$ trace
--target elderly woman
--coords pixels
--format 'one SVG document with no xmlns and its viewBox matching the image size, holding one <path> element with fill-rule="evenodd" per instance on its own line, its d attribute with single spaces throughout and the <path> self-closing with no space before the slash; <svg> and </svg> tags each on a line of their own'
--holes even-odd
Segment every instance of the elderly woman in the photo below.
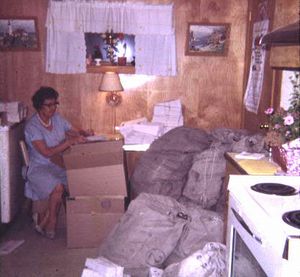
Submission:
<svg viewBox="0 0 300 277">
<path fill-rule="evenodd" d="M 42 87 L 32 96 L 32 101 L 36 112 L 27 122 L 25 128 L 25 137 L 29 150 L 30 161 L 27 176 L 28 180 L 25 186 L 25 196 L 33 200 L 48 200 L 48 205 L 46 210 L 43 214 L 39 214 L 39 218 L 35 218 L 35 230 L 39 233 L 51 239 L 55 238 L 55 230 L 58 212 L 62 201 L 62 196 L 67 187 L 67 181 L 65 169 L 59 161 L 62 161 L 62 152 L 72 145 L 85 142 L 86 138 L 83 136 L 90 135 L 90 132 L 79 130 L 71 126 L 72 125 L 57 113 L 58 99 L 58 93 L 53 88 L 47 87 Z"/>
</svg>

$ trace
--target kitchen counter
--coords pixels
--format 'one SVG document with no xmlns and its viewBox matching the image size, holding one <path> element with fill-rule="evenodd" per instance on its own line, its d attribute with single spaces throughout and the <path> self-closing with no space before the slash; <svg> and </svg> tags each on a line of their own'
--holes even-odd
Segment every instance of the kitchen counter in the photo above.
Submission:
<svg viewBox="0 0 300 277">
<path fill-rule="evenodd" d="M 261 175 L 274 175 L 279 169 L 280 171 L 280 166 L 273 162 L 274 161 L 269 161 L 268 157 L 264 157 L 260 159 L 249 159 L 237 158 L 236 155 L 240 153 L 236 153 L 228 152 L 224 154 L 227 161 L 230 165 L 231 166 L 231 170 L 229 171 L 236 171 L 234 172 L 228 172 L 231 174 L 236 174 Z"/>
<path fill-rule="evenodd" d="M 226 206 L 228 206 L 228 197 L 229 197 L 227 188 L 229 181 L 229 176 L 232 175 L 262 175 L 260 176 L 267 175 L 265 176 L 275 175 L 276 172 L 281 170 L 280 166 L 273 162 L 274 161 L 269 161 L 268 157 L 263 157 L 260 159 L 253 160 L 255 159 L 237 158 L 236 156 L 241 154 L 239 153 L 228 152 L 225 153 L 226 165 L 226 171 L 224 183 L 225 187 L 224 188 L 226 192 Z M 227 224 L 227 215 L 228 209 L 226 207 L 225 212 L 224 216 L 225 220 L 225 227 Z M 226 228 L 224 231 L 224 240 L 226 237 Z"/>
</svg>

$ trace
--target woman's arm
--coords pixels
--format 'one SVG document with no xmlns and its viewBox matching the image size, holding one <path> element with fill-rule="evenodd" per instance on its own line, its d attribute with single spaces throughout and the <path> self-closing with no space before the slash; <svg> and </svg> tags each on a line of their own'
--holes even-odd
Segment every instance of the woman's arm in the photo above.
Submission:
<svg viewBox="0 0 300 277">
<path fill-rule="evenodd" d="M 38 140 L 32 141 L 32 143 L 36 150 L 41 154 L 47 158 L 50 158 L 55 155 L 61 153 L 72 145 L 80 143 L 86 142 L 86 139 L 82 136 L 75 136 L 67 139 L 61 143 L 56 146 L 52 147 L 48 147 L 45 142 L 44 140 Z"/>
</svg>

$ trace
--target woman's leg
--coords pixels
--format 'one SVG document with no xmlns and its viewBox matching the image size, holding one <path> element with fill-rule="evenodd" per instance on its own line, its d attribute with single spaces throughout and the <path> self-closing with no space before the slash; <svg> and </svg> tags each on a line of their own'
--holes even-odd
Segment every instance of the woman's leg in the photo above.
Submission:
<svg viewBox="0 0 300 277">
<path fill-rule="evenodd" d="M 33 218 L 35 226 L 35 229 L 40 233 L 42 233 L 44 228 L 46 225 L 48 220 L 49 214 L 48 205 L 49 199 L 47 199 L 42 200 L 35 200 L 33 203 Z"/>
<path fill-rule="evenodd" d="M 55 230 L 57 219 L 58 214 L 60 206 L 62 202 L 62 197 L 64 190 L 64 188 L 62 184 L 60 184 L 56 186 L 52 192 L 49 197 L 48 215 L 48 219 L 46 225 L 45 223 L 45 227 L 46 231 L 55 231 Z"/>
<path fill-rule="evenodd" d="M 40 228 L 43 229 L 44 229 L 48 222 L 49 218 L 49 209 L 47 208 L 43 213 L 39 214 L 39 216 L 41 219 L 39 223 Z"/>
</svg>

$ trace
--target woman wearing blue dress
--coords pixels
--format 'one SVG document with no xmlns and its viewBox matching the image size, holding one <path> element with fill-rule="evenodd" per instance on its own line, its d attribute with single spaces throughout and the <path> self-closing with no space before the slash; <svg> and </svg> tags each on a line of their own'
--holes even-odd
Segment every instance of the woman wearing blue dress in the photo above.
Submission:
<svg viewBox="0 0 300 277">
<path fill-rule="evenodd" d="M 44 213 L 40 214 L 35 226 L 35 230 L 40 233 L 51 239 L 55 238 L 55 228 L 59 209 L 62 202 L 62 196 L 67 187 L 66 171 L 58 161 L 62 161 L 62 152 L 72 145 L 85 142 L 86 140 L 85 136 L 91 134 L 90 132 L 79 130 L 71 126 L 71 124 L 56 112 L 58 104 L 58 93 L 53 88 L 47 87 L 42 87 L 32 96 L 32 102 L 36 112 L 27 122 L 25 126 L 25 139 L 28 147 L 30 160 L 27 176 L 27 181 L 25 185 L 25 196 L 33 200 L 48 200 L 48 207 Z"/>
</svg>

